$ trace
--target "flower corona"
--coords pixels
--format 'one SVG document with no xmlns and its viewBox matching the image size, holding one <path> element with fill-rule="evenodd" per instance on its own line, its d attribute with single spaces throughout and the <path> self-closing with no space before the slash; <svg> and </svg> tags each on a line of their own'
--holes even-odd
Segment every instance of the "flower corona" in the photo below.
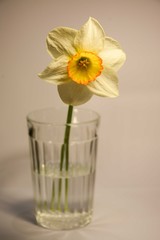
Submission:
<svg viewBox="0 0 160 240">
<path fill-rule="evenodd" d="M 102 59 L 95 54 L 91 52 L 80 52 L 82 53 L 78 53 L 72 57 L 72 59 L 68 62 L 68 66 L 67 69 L 69 77 L 74 81 L 80 84 L 82 84 L 86 85 L 90 82 L 95 80 L 101 73 L 103 69 L 102 63 Z"/>
</svg>

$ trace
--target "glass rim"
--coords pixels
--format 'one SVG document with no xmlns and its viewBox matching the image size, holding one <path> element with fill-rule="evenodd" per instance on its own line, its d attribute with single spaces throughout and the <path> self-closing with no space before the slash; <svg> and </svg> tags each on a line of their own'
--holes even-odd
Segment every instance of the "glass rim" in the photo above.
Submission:
<svg viewBox="0 0 160 240">
<path fill-rule="evenodd" d="M 84 120 L 77 122 L 66 123 L 65 121 L 66 119 L 64 119 L 64 122 L 59 122 L 39 120 L 38 119 L 36 120 L 32 115 L 37 113 L 40 112 L 52 110 L 58 110 L 56 111 L 62 110 L 66 110 L 66 117 L 67 119 L 67 108 L 63 107 L 45 107 L 47 108 L 42 108 L 36 109 L 32 111 L 29 112 L 26 117 L 27 121 L 28 122 L 33 123 L 38 125 L 51 126 L 72 126 L 85 125 L 87 124 L 96 122 L 99 123 L 100 119 L 100 114 L 95 111 L 91 109 L 87 108 L 83 108 L 75 107 L 73 109 L 73 113 L 76 112 L 81 111 L 90 113 L 94 114 L 94 116 L 93 118 L 88 120 Z"/>
</svg>

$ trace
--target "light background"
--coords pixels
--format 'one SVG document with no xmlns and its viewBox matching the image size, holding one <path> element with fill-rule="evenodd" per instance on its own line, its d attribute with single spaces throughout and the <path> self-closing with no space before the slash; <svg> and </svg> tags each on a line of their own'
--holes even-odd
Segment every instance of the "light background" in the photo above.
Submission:
<svg viewBox="0 0 160 240">
<path fill-rule="evenodd" d="M 99 143 L 96 192 L 102 182 L 106 189 L 117 189 L 124 188 L 136 190 L 134 188 L 151 190 L 160 188 L 160 0 L 101 0 L 97 1 L 91 0 L 83 0 L 79 1 L 71 0 L 0 0 L 0 125 L 0 158 L 1 178 L 4 188 L 10 188 L 4 180 L 7 175 L 12 176 L 12 182 L 14 187 L 14 179 L 17 178 L 19 189 L 30 186 L 29 164 L 28 141 L 26 122 L 27 113 L 38 108 L 63 105 L 59 97 L 55 86 L 40 80 L 37 76 L 51 61 L 45 47 L 45 40 L 49 31 L 58 26 L 67 26 L 78 29 L 88 20 L 89 16 L 96 18 L 101 24 L 107 34 L 120 42 L 127 56 L 127 61 L 119 73 L 120 96 L 115 99 L 100 98 L 95 96 L 81 107 L 95 109 L 101 116 L 101 123 L 99 131 Z M 158 230 L 154 227 L 155 240 L 159 240 Z M 159 196 L 155 194 L 152 200 L 152 207 Z M 25 173 L 17 171 L 19 164 L 21 169 L 25 166 Z M 159 205 L 155 206 L 154 212 L 160 213 Z M 140 238 L 133 239 L 150 239 L 141 233 Z M 120 238 L 124 240 L 133 238 Z M 146 203 L 144 198 L 142 205 Z M 150 233 L 154 232 L 151 228 Z"/>
</svg>

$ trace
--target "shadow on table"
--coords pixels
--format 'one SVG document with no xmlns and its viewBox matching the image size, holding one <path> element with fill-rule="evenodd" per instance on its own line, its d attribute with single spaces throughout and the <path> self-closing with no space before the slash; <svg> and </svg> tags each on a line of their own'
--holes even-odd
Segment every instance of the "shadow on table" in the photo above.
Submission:
<svg viewBox="0 0 160 240">
<path fill-rule="evenodd" d="M 35 224 L 34 211 L 34 203 L 30 196 L 27 199 L 23 199 L 23 197 L 24 193 L 25 193 L 30 195 L 31 189 L 30 163 L 29 154 L 24 150 L 19 151 L 21 152 L 16 152 L 9 155 L 9 154 L 3 157 L 4 158 L 0 160 L 0 173 L 1 171 L 0 178 L 0 211 L 19 218 L 29 222 L 33 224 Z M 21 192 L 21 188 L 22 190 L 23 192 Z"/>
<path fill-rule="evenodd" d="M 1 211 L 8 213 L 23 220 L 37 225 L 35 220 L 34 213 L 34 204 L 33 200 L 29 199 L 28 200 L 24 200 L 20 201 L 12 202 L 12 199 L 10 199 L 6 200 L 6 196 L 1 196 L 0 199 L 0 205 Z"/>
</svg>

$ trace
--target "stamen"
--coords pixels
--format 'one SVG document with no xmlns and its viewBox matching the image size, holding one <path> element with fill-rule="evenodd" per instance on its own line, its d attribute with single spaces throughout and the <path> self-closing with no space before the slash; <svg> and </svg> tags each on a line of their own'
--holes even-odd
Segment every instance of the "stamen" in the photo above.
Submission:
<svg viewBox="0 0 160 240">
<path fill-rule="evenodd" d="M 87 68 L 87 67 L 90 63 L 89 59 L 84 57 L 81 57 L 78 61 L 78 65 L 83 68 Z"/>
</svg>

